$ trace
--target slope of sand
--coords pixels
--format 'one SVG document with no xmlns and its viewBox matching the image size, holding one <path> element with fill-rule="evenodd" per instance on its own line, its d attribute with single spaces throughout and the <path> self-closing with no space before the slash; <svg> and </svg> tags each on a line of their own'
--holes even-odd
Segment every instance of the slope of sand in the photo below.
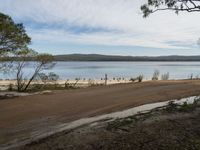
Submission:
<svg viewBox="0 0 200 150">
<path fill-rule="evenodd" d="M 55 82 L 47 81 L 46 84 L 48 83 L 49 84 L 56 84 L 54 83 L 61 85 L 65 85 L 66 83 L 69 84 L 75 85 L 81 87 L 86 87 L 92 84 L 105 84 L 105 80 L 91 79 L 84 79 L 86 80 L 80 79 L 82 80 L 59 80 Z M 16 85 L 17 80 L 0 80 L 0 90 L 7 90 L 11 84 L 14 85 Z M 124 79 L 116 80 L 118 79 L 112 80 L 114 79 L 111 79 L 107 80 L 107 85 L 123 83 L 128 83 L 133 82 L 128 79 Z M 44 84 L 44 82 L 40 81 L 32 81 L 31 85 L 32 84 Z M 27 80 L 26 82 L 28 82 Z"/>
<path fill-rule="evenodd" d="M 84 117 L 88 117 L 112 112 L 122 110 L 143 104 L 169 100 L 174 99 L 196 95 L 200 95 L 200 81 L 191 81 L 187 80 L 183 81 L 179 80 L 180 81 L 164 81 L 150 82 L 127 84 L 122 84 L 105 86 L 93 87 L 83 89 L 60 91 L 54 91 L 53 93 L 45 95 L 35 95 L 15 98 L 13 99 L 8 99 L 0 101 L 0 148 L 6 145 L 14 140 L 22 138 L 23 139 L 30 138 L 34 134 L 39 133 L 40 130 L 44 129 L 48 132 L 53 126 L 68 122 L 79 119 Z"/>
</svg>

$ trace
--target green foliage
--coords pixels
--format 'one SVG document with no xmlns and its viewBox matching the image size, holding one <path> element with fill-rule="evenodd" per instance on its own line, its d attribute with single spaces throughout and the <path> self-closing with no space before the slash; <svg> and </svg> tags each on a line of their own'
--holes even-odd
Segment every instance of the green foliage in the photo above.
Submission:
<svg viewBox="0 0 200 150">
<path fill-rule="evenodd" d="M 56 84 L 50 84 L 48 83 L 44 85 L 38 84 L 34 84 L 30 86 L 31 87 L 27 89 L 27 92 L 35 92 L 47 90 L 66 90 L 73 89 L 77 89 L 80 87 L 75 87 L 72 85 L 65 85 L 67 86 L 58 84 L 54 83 Z"/>
<path fill-rule="evenodd" d="M 37 75 L 38 79 L 39 80 L 40 80 L 45 83 L 48 81 L 48 75 L 42 72 L 43 73 L 38 73 L 38 77 Z"/>
<path fill-rule="evenodd" d="M 2 63 L 1 67 L 0 65 L 1 72 L 2 70 L 6 73 L 11 72 L 16 73 L 17 85 L 18 91 L 26 91 L 30 84 L 42 70 L 50 69 L 54 67 L 55 63 L 52 63 L 53 59 L 53 56 L 48 54 L 39 54 L 35 51 L 28 48 L 27 47 L 31 42 L 31 38 L 27 35 L 25 30 L 23 24 L 16 24 L 12 19 L 12 18 L 2 13 L 0 13 L 0 61 L 7 61 L 6 63 Z M 33 75 L 28 79 L 27 80 L 24 76 L 23 69 L 28 63 L 30 59 L 35 61 L 35 69 Z M 58 77 L 53 74 L 51 74 L 51 79 L 55 79 Z M 16 61 L 15 64 L 11 62 Z"/>
<path fill-rule="evenodd" d="M 50 72 L 48 75 L 49 82 L 50 81 L 54 82 L 57 81 L 59 79 L 59 75 L 55 74 L 54 72 Z"/>
<path fill-rule="evenodd" d="M 178 104 L 174 103 L 174 101 L 170 101 L 166 107 L 165 110 L 168 112 L 172 112 L 177 111 Z"/>
<path fill-rule="evenodd" d="M 147 3 L 141 6 L 141 10 L 143 13 L 143 17 L 148 17 L 150 14 L 159 10 L 173 10 L 177 14 L 181 11 L 193 12 L 197 12 L 200 11 L 200 5 L 199 0 L 148 0 Z"/>
<path fill-rule="evenodd" d="M 6 52 L 10 52 L 21 49 L 27 47 L 28 43 L 29 45 L 31 41 L 31 38 L 27 35 L 25 30 L 23 24 L 16 24 L 12 19 L 12 18 L 2 13 L 0 13 L 0 55 L 2 55 L 6 53 Z"/>
<path fill-rule="evenodd" d="M 150 7 L 146 4 L 145 4 L 141 6 L 141 9 L 143 13 L 143 17 L 147 18 L 145 17 L 148 17 L 152 12 L 153 14 L 153 10 L 149 8 Z"/>
<path fill-rule="evenodd" d="M 25 30 L 23 24 L 16 24 L 12 19 L 12 18 L 2 13 L 0 13 L 0 60 L 1 62 L 0 67 L 0 71 L 6 72 L 7 73 L 13 65 L 12 66 L 12 61 L 13 61 L 11 56 L 16 55 L 14 56 L 21 55 L 26 55 L 26 53 L 27 45 L 31 43 L 31 38 L 27 35 Z M 11 63 L 6 63 L 9 61 Z M 25 51 L 21 50 L 24 49 Z M 5 63 L 3 62 L 8 61 Z M 16 52 L 17 51 L 19 52 Z"/>
<path fill-rule="evenodd" d="M 137 116 L 135 115 L 136 116 L 131 116 L 121 119 L 117 119 L 111 122 L 109 122 L 106 128 L 108 130 L 115 130 L 119 129 L 122 130 L 126 130 L 126 128 L 124 127 L 130 126 L 132 124 L 137 122 L 138 120 Z"/>
<path fill-rule="evenodd" d="M 37 56 L 39 54 L 37 52 L 33 50 L 28 48 L 24 48 L 24 49 L 17 50 L 13 52 L 13 56 L 12 60 L 15 61 L 15 60 L 18 61 L 29 61 L 31 57 L 32 58 L 33 58 Z"/>
<path fill-rule="evenodd" d="M 142 81 L 144 77 L 143 75 L 139 75 L 137 78 L 138 80 L 138 82 L 142 82 Z"/>
<path fill-rule="evenodd" d="M 130 127 L 133 127 L 135 123 L 142 121 L 143 121 L 148 118 L 155 115 L 160 114 L 164 112 L 164 113 L 168 112 L 166 113 L 189 112 L 193 111 L 197 108 L 199 108 L 200 104 L 200 97 L 196 97 L 193 103 L 184 102 L 183 104 L 178 104 L 173 101 L 170 101 L 167 106 L 161 107 L 159 107 L 143 113 L 139 113 L 135 115 L 130 116 L 125 118 L 120 118 L 113 120 L 115 121 L 108 122 L 106 129 L 110 131 L 115 130 L 122 130 L 128 132 Z"/>
<path fill-rule="evenodd" d="M 174 111 L 179 112 L 188 112 L 193 111 L 198 107 L 200 106 L 200 98 L 198 97 L 196 97 L 193 103 L 188 103 L 187 101 L 182 104 L 177 104 L 173 102 L 175 101 L 170 101 L 166 107 L 165 110 L 168 112 L 176 112 Z"/>
<path fill-rule="evenodd" d="M 59 79 L 59 75 L 58 75 L 53 72 L 48 73 L 50 74 L 46 74 L 42 72 L 43 73 L 38 73 L 38 76 L 40 80 L 46 84 L 48 82 L 55 82 Z"/>
<path fill-rule="evenodd" d="M 194 102 L 190 104 L 186 102 L 182 103 L 184 104 L 182 105 L 178 108 L 179 111 L 186 112 L 194 111 L 196 108 L 200 106 L 199 103 L 199 99 L 195 99 L 197 100 L 194 100 Z"/>
<path fill-rule="evenodd" d="M 50 54 L 39 54 L 38 56 L 37 54 L 36 61 L 42 62 L 40 63 L 52 62 L 54 59 L 52 55 Z"/>
<path fill-rule="evenodd" d="M 8 91 L 13 91 L 14 89 L 14 87 L 13 89 L 14 85 L 10 83 L 8 89 Z"/>
<path fill-rule="evenodd" d="M 53 64 L 53 56 L 52 56 L 48 54 L 39 54 L 33 50 L 26 48 L 28 49 L 23 49 L 13 52 L 14 58 L 17 58 L 18 61 L 15 62 L 11 68 L 13 70 L 12 73 L 16 74 L 17 84 L 17 90 L 20 91 L 26 91 L 29 87 L 32 81 L 37 78 L 39 74 L 44 78 L 44 75 L 39 73 L 43 71 L 43 70 L 47 70 L 52 68 L 55 64 L 54 62 Z M 29 63 L 29 61 L 27 61 L 31 58 L 34 58 L 34 64 L 33 62 L 34 71 L 32 75 L 27 79 L 24 75 L 24 69 Z M 54 80 L 58 78 L 55 74 L 51 73 L 49 78 L 47 79 L 52 78 L 50 79 Z"/>
<path fill-rule="evenodd" d="M 128 81 L 134 82 L 138 79 L 134 78 L 130 78 L 130 80 Z"/>
</svg>

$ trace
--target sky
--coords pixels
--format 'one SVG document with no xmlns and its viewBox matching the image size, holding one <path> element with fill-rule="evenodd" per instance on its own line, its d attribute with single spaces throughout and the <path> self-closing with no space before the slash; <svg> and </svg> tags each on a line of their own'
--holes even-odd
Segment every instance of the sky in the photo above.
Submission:
<svg viewBox="0 0 200 150">
<path fill-rule="evenodd" d="M 200 13 L 191 13 L 181 12 L 177 15 L 171 11 L 162 11 L 154 13 L 147 18 L 143 18 L 139 7 L 147 1 L 145 0 L 0 0 L 0 12 L 4 13 L 11 16 L 15 22 L 24 24 L 27 34 L 33 39 L 30 47 L 41 53 L 62 54 L 70 54 L 74 53 L 91 54 L 123 55 L 142 56 L 178 55 L 200 55 L 200 47 L 196 44 L 200 36 Z"/>
</svg>

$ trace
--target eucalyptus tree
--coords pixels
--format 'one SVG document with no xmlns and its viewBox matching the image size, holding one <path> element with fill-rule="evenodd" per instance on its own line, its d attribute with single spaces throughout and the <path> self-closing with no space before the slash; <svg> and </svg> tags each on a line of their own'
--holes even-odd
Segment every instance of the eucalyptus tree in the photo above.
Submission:
<svg viewBox="0 0 200 150">
<path fill-rule="evenodd" d="M 178 14 L 178 13 L 182 11 L 191 12 L 200 12 L 200 0 L 147 0 L 147 3 L 143 4 L 141 7 L 142 13 L 143 11 L 143 16 L 146 17 L 150 15 L 150 14 L 160 10 L 171 10 Z"/>
<path fill-rule="evenodd" d="M 7 53 L 5 52 L 10 52 L 21 49 L 25 47 L 29 44 L 31 43 L 31 38 L 28 36 L 22 23 L 15 23 L 11 17 L 2 13 L 0 13 L 0 53 L 1 55 Z"/>
<path fill-rule="evenodd" d="M 12 57 L 14 52 L 27 47 L 31 42 L 31 38 L 28 36 L 22 23 L 15 23 L 11 17 L 5 14 L 1 13 L 0 14 L 0 72 L 4 72 L 9 70 L 10 69 L 12 65 L 12 60 L 8 57 Z"/>
<path fill-rule="evenodd" d="M 39 54 L 35 51 L 30 49 L 21 49 L 23 50 L 16 51 L 14 57 L 15 61 L 16 60 L 12 67 L 13 73 L 15 74 L 17 83 L 17 90 L 20 91 L 27 91 L 31 84 L 37 77 L 42 71 L 51 69 L 53 68 L 55 64 L 53 61 L 53 56 L 49 54 Z M 30 71 L 28 76 L 25 71 L 27 67 L 31 67 L 32 69 L 31 73 Z"/>
</svg>

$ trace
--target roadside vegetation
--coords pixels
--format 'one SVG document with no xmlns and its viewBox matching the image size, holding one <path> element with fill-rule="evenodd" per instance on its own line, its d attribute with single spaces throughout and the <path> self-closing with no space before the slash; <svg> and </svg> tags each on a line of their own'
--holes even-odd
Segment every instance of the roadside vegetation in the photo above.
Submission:
<svg viewBox="0 0 200 150">
<path fill-rule="evenodd" d="M 0 36 L 1 34 L 0 43 L 0 72 L 2 72 L 5 74 L 15 74 L 16 78 L 16 83 L 17 91 L 20 92 L 24 92 L 30 89 L 31 84 L 42 71 L 51 69 L 55 64 L 54 62 L 53 64 L 53 56 L 49 54 L 40 54 L 35 51 L 27 47 L 31 43 L 31 39 L 27 34 L 23 25 L 24 24 L 18 24 L 13 21 L 11 17 L 6 15 L 2 13 L 0 13 Z M 30 60 L 34 61 L 33 72 L 32 74 L 26 75 L 25 74 L 23 70 L 29 64 Z M 9 87 L 10 91 L 15 89 L 12 84 Z"/>
<path fill-rule="evenodd" d="M 142 112 L 135 115 L 120 119 L 116 119 L 116 120 L 109 123 L 108 124 L 107 129 L 110 130 L 118 130 L 116 129 L 122 130 L 126 130 L 126 127 L 130 125 L 138 122 L 139 121 L 143 121 L 148 118 L 152 117 L 152 116 L 160 114 L 173 113 L 190 113 L 194 111 L 199 108 L 200 108 L 200 98 L 198 95 L 192 103 L 187 102 L 187 101 L 182 104 L 178 104 L 173 101 L 170 101 L 167 106 L 160 107 L 153 109 L 150 111 L 146 112 Z"/>
</svg>

